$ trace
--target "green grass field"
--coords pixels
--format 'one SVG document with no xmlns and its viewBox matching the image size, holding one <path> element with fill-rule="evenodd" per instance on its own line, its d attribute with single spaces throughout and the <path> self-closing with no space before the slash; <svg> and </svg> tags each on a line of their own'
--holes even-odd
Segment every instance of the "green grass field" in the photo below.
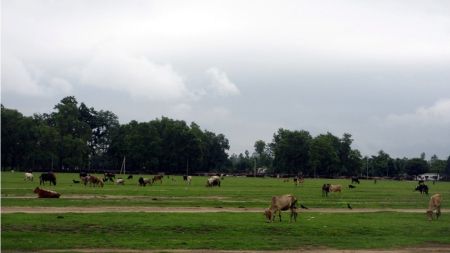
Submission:
<svg viewBox="0 0 450 253">
<path fill-rule="evenodd" d="M 314 208 L 346 209 L 349 202 L 355 211 L 359 208 L 384 208 L 421 209 L 425 212 L 429 197 L 413 191 L 417 182 L 379 180 L 376 185 L 371 181 L 361 180 L 361 184 L 354 189 L 347 189 L 350 180 L 306 179 L 304 185 L 295 187 L 293 183 L 271 178 L 251 178 L 225 177 L 220 188 L 205 188 L 206 177 L 194 177 L 192 185 L 186 185 L 180 176 L 165 178 L 162 184 L 144 187 L 137 186 L 138 175 L 123 185 L 106 184 L 103 188 L 94 188 L 72 183 L 72 179 L 78 179 L 78 175 L 57 173 L 57 186 L 44 186 L 62 194 L 61 199 L 37 199 L 32 190 L 39 185 L 37 172 L 34 182 L 24 182 L 22 173 L 1 173 L 1 207 L 104 207 L 108 206 L 137 207 L 241 207 L 261 208 L 261 213 L 116 213 L 98 213 L 26 214 L 22 213 L 2 214 L 1 251 L 86 248 L 161 249 L 203 249 L 258 250 L 293 249 L 317 246 L 345 249 L 406 247 L 433 243 L 450 244 L 450 219 L 445 212 L 438 221 L 429 222 L 423 213 L 378 212 L 374 213 L 324 213 L 314 212 Z M 301 203 L 311 208 L 313 212 L 301 213 L 297 223 L 289 223 L 287 213 L 282 222 L 266 223 L 262 214 L 262 209 L 268 207 L 271 196 L 291 193 L 297 196 Z M 446 200 L 450 198 L 450 182 L 439 182 L 434 185 L 429 182 L 430 194 L 441 193 L 443 197 L 443 208 L 447 208 Z M 344 185 L 342 194 L 332 194 L 327 198 L 321 196 L 321 185 L 328 182 Z"/>
</svg>

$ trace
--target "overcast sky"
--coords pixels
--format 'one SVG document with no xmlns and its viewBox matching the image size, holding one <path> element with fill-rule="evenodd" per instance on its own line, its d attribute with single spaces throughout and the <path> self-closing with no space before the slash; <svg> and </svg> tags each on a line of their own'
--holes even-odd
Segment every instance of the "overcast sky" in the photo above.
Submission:
<svg viewBox="0 0 450 253">
<path fill-rule="evenodd" d="M 165 116 L 198 124 L 204 129 L 223 134 L 230 140 L 230 153 L 253 152 L 253 144 L 260 139 L 270 143 L 278 128 L 309 131 L 313 136 L 329 132 L 339 137 L 349 132 L 354 138 L 353 148 L 359 149 L 363 155 L 375 155 L 380 149 L 394 157 L 419 157 L 422 152 L 445 159 L 450 155 L 450 1 L 385 1 L 379 0 L 331 1 L 211 1 L 55 0 L 2 0 L 1 47 L 1 103 L 9 108 L 15 108 L 26 115 L 48 112 L 64 97 L 71 95 L 97 110 L 109 110 L 117 114 L 121 123 L 136 120 L 142 122 Z"/>
</svg>

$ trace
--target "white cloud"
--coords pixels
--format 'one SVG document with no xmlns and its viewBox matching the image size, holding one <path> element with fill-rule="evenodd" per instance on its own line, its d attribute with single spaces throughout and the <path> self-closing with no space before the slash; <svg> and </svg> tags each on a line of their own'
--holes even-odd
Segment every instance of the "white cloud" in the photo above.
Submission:
<svg viewBox="0 0 450 253">
<path fill-rule="evenodd" d="M 217 69 L 219 68 L 212 67 L 207 70 L 206 73 L 209 78 L 210 84 L 208 87 L 212 92 L 218 95 L 222 96 L 235 95 L 239 95 L 240 93 L 239 89 L 237 87 L 234 83 L 230 81 L 227 75 L 224 71 Z"/>
<path fill-rule="evenodd" d="M 65 79 L 58 77 L 49 77 L 39 68 L 32 66 L 28 66 L 21 60 L 16 57 L 10 56 L 6 56 L 2 61 L 2 87 L 5 92 L 9 92 L 20 95 L 24 95 L 30 97 L 49 97 L 61 94 L 66 95 L 72 92 L 73 89 L 71 84 Z"/>
<path fill-rule="evenodd" d="M 2 88 L 6 92 L 10 92 L 21 95 L 32 96 L 40 96 L 44 95 L 43 89 L 38 85 L 37 81 L 33 78 L 30 70 L 28 70 L 24 63 L 20 60 L 14 57 L 8 57 L 2 60 Z"/>
<path fill-rule="evenodd" d="M 143 57 L 138 57 L 130 55 L 111 52 L 101 52 L 96 54 L 88 64 L 83 69 L 81 75 L 82 83 L 96 87 L 115 90 L 126 93 L 132 97 L 147 99 L 153 101 L 161 101 L 174 100 L 188 98 L 191 96 L 186 88 L 183 77 L 175 71 L 170 64 L 161 64 L 155 63 Z"/>
<path fill-rule="evenodd" d="M 401 114 L 393 114 L 389 115 L 386 119 L 386 124 L 391 125 L 419 125 L 423 126 L 430 125 L 450 125 L 450 98 L 446 98 L 438 101 L 433 105 L 429 107 L 422 107 L 418 108 L 415 112 L 411 113 Z"/>
</svg>

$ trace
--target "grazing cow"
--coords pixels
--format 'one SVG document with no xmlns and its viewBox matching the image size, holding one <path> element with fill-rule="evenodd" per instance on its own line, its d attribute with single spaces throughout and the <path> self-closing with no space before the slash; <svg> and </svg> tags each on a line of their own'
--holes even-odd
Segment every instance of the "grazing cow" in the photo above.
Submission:
<svg viewBox="0 0 450 253">
<path fill-rule="evenodd" d="M 355 183 L 360 184 L 359 178 L 357 177 L 352 177 L 351 180 L 351 184 Z"/>
<path fill-rule="evenodd" d="M 84 172 L 80 172 L 79 175 L 80 178 L 87 177 L 88 175 L 88 173 Z"/>
<path fill-rule="evenodd" d="M 219 176 L 213 176 L 209 178 L 208 179 L 206 185 L 208 187 L 212 187 L 216 186 L 220 187 L 221 181 Z"/>
<path fill-rule="evenodd" d="M 152 183 L 155 183 L 156 181 L 160 181 L 160 182 L 162 185 L 162 181 L 163 175 L 157 175 L 152 178 Z"/>
<path fill-rule="evenodd" d="M 183 175 L 183 181 L 188 182 L 186 183 L 190 184 L 192 180 L 192 176 Z"/>
<path fill-rule="evenodd" d="M 146 186 L 148 184 L 152 184 L 152 183 L 151 179 L 140 177 L 138 181 L 139 182 L 139 186 Z"/>
<path fill-rule="evenodd" d="M 81 177 L 80 178 L 84 185 L 86 186 L 89 181 L 89 178 L 92 176 L 88 175 L 87 176 Z"/>
<path fill-rule="evenodd" d="M 34 189 L 34 193 L 38 194 L 38 198 L 59 198 L 60 196 L 60 194 L 54 191 L 47 190 L 37 187 Z"/>
<path fill-rule="evenodd" d="M 414 192 L 415 191 L 420 191 L 421 194 L 426 193 L 428 196 L 428 190 L 429 190 L 427 185 L 423 184 L 419 185 L 415 188 Z"/>
<path fill-rule="evenodd" d="M 127 178 L 128 180 L 133 178 L 133 175 L 130 174 Z"/>
<path fill-rule="evenodd" d="M 81 182 L 78 180 L 72 180 L 74 184 L 79 184 Z"/>
<path fill-rule="evenodd" d="M 88 179 L 89 185 L 94 187 L 98 186 L 102 187 L 104 186 L 104 182 L 99 178 L 95 176 L 91 176 L 93 175 L 89 176 L 88 175 Z"/>
<path fill-rule="evenodd" d="M 302 177 L 294 177 L 293 181 L 294 181 L 295 186 L 298 186 L 298 184 L 303 184 L 304 182 L 304 178 Z"/>
<path fill-rule="evenodd" d="M 297 208 L 296 206 L 297 200 L 293 195 L 287 194 L 288 195 L 277 196 L 273 196 L 271 201 L 271 205 L 266 209 L 265 210 L 264 214 L 268 221 L 269 222 L 273 222 L 278 211 L 278 215 L 281 223 L 281 211 L 291 210 L 290 219 L 291 223 L 293 217 L 295 222 L 296 221 L 297 215 Z"/>
<path fill-rule="evenodd" d="M 110 172 L 105 172 L 104 175 L 104 180 L 102 181 L 106 182 L 108 180 L 112 182 L 114 182 L 115 176 L 115 174 Z"/>
<path fill-rule="evenodd" d="M 124 179 L 120 178 L 116 179 L 116 182 L 114 182 L 118 185 L 124 185 L 125 181 Z"/>
<path fill-rule="evenodd" d="M 441 213 L 440 209 L 441 205 L 441 195 L 439 194 L 433 194 L 435 195 L 431 196 L 429 203 L 429 206 L 426 213 L 430 221 L 433 219 L 433 213 L 435 209 L 436 211 L 436 219 L 438 219 Z"/>
<path fill-rule="evenodd" d="M 328 196 L 328 193 L 331 192 L 341 192 L 342 190 L 342 186 L 340 185 L 324 184 L 322 187 L 322 196 Z"/>
<path fill-rule="evenodd" d="M 351 189 L 356 188 L 356 186 L 350 185 L 348 185 L 348 189 L 349 188 Z"/>
<path fill-rule="evenodd" d="M 50 172 L 46 173 L 42 173 L 39 178 L 40 180 L 40 185 L 45 185 L 45 181 L 49 181 L 51 186 L 51 184 L 56 185 L 56 177 L 54 173 Z"/>
<path fill-rule="evenodd" d="M 33 174 L 28 172 L 27 172 L 23 175 L 25 176 L 24 179 L 26 181 L 31 181 L 32 183 L 33 179 Z"/>
</svg>

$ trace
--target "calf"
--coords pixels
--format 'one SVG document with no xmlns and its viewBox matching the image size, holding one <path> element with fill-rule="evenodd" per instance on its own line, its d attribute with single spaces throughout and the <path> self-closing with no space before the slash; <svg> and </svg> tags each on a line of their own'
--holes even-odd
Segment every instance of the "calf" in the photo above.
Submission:
<svg viewBox="0 0 450 253">
<path fill-rule="evenodd" d="M 436 219 L 438 219 L 441 213 L 440 209 L 441 205 L 441 201 L 442 199 L 440 194 L 434 194 L 430 199 L 428 208 L 426 213 L 430 221 L 433 219 L 433 213 L 435 209 L 436 211 Z"/>
<path fill-rule="evenodd" d="M 115 180 L 117 181 L 115 183 L 118 185 L 124 185 L 125 181 L 124 179 L 119 178 Z"/>
<path fill-rule="evenodd" d="M 357 177 L 352 177 L 351 180 L 351 184 L 355 183 L 360 184 L 359 178 Z"/>
<path fill-rule="evenodd" d="M 38 198 L 59 198 L 60 196 L 60 194 L 54 191 L 47 190 L 37 187 L 34 189 L 34 193 L 38 194 Z"/>
<path fill-rule="evenodd" d="M 349 188 L 351 189 L 356 188 L 356 186 L 350 185 L 348 185 L 348 189 Z"/>
<path fill-rule="evenodd" d="M 278 215 L 281 223 L 281 211 L 291 210 L 290 219 L 291 223 L 293 218 L 295 222 L 296 221 L 297 215 L 297 208 L 296 206 L 297 200 L 293 195 L 287 194 L 288 195 L 277 196 L 273 196 L 271 201 L 271 205 L 266 209 L 265 210 L 264 214 L 268 221 L 269 222 L 273 222 L 278 211 Z"/>
</svg>

